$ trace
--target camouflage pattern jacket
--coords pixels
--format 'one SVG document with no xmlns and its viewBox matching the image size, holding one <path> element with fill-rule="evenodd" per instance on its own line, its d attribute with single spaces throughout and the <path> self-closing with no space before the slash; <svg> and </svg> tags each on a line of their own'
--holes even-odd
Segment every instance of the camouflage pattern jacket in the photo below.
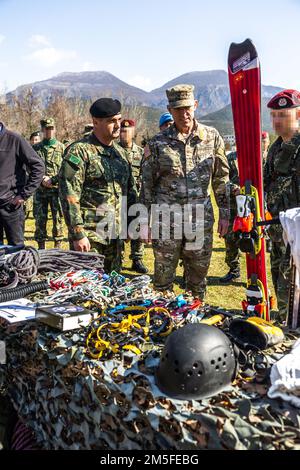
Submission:
<svg viewBox="0 0 300 470">
<path fill-rule="evenodd" d="M 234 193 L 234 190 L 238 188 L 240 183 L 239 178 L 238 168 L 237 161 L 237 152 L 235 151 L 236 152 L 231 152 L 227 154 L 227 158 L 229 166 L 230 191 L 230 220 L 232 223 L 237 215 L 236 197 Z"/>
<path fill-rule="evenodd" d="M 140 190 L 141 182 L 141 166 L 144 154 L 144 152 L 142 148 L 137 145 L 138 144 L 133 143 L 132 148 L 128 148 L 122 147 L 128 162 L 131 166 L 133 176 L 138 190 Z"/>
<path fill-rule="evenodd" d="M 120 234 L 121 226 L 122 196 L 127 196 L 127 203 L 129 208 L 137 199 L 136 189 L 130 166 L 126 160 L 122 147 L 115 143 L 110 147 L 103 146 L 93 133 L 92 134 L 72 144 L 66 149 L 59 177 L 59 191 L 65 218 L 72 240 L 79 240 L 88 235 L 88 231 L 92 231 L 96 241 L 106 244 L 110 242 L 96 233 L 97 225 L 109 214 L 113 214 L 116 234 Z"/>
<path fill-rule="evenodd" d="M 280 211 L 284 211 L 291 208 L 300 206 L 300 134 L 296 134 L 289 142 L 284 142 L 280 136 L 272 145 L 269 150 L 267 160 L 264 169 L 264 185 L 267 207 L 273 217 L 278 217 Z M 270 235 L 273 241 L 282 241 L 282 230 L 281 225 L 274 225 L 269 228 Z"/>
<path fill-rule="evenodd" d="M 216 129 L 201 124 L 195 121 L 194 129 L 187 140 L 179 133 L 174 124 L 152 138 L 145 150 L 145 158 L 142 168 L 141 202 L 150 210 L 151 204 L 204 204 L 207 219 L 209 213 L 213 214 L 210 198 L 210 185 L 212 185 L 220 213 L 220 218 L 229 219 L 229 168 L 225 153 L 223 140 Z"/>
<path fill-rule="evenodd" d="M 33 148 L 43 161 L 45 165 L 45 175 L 52 179 L 52 184 L 54 188 L 49 188 L 51 189 L 58 189 L 58 175 L 62 162 L 65 146 L 60 142 L 55 139 L 51 139 L 49 146 L 44 140 L 41 142 L 33 146 Z M 38 191 L 49 191 L 49 189 L 41 186 Z"/>
</svg>

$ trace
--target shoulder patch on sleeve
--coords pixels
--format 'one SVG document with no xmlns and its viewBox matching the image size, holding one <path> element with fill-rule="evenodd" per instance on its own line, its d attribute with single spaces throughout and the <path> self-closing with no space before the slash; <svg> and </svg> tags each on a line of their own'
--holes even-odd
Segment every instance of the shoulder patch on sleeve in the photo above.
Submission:
<svg viewBox="0 0 300 470">
<path fill-rule="evenodd" d="M 78 165 L 79 164 L 81 159 L 77 156 L 73 154 L 69 154 L 67 158 L 68 161 L 76 165 Z"/>
</svg>

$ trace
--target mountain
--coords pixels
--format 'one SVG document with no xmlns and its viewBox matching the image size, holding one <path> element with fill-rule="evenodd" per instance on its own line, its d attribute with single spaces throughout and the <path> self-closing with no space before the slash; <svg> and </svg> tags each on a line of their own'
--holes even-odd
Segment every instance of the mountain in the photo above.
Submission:
<svg viewBox="0 0 300 470">
<path fill-rule="evenodd" d="M 63 73 L 49 79 L 21 86 L 15 90 L 7 94 L 8 100 L 14 95 L 21 96 L 27 88 L 31 88 L 35 97 L 40 98 L 45 105 L 53 94 L 60 94 L 70 98 L 79 98 L 93 100 L 103 96 L 110 97 L 108 96 L 116 97 L 127 103 L 131 103 L 136 102 L 142 105 L 149 105 L 148 93 L 136 87 L 130 85 L 108 72 L 102 71 L 95 72 Z"/>
<path fill-rule="evenodd" d="M 9 102 L 14 95 L 22 96 L 27 88 L 31 88 L 34 96 L 40 98 L 46 105 L 53 94 L 61 94 L 71 98 L 79 98 L 93 100 L 102 96 L 111 96 L 119 99 L 124 103 L 129 104 L 136 104 L 149 107 L 156 108 L 162 111 L 166 109 L 167 103 L 165 90 L 175 85 L 182 83 L 193 84 L 195 87 L 195 96 L 199 103 L 199 107 L 198 116 L 209 115 L 224 108 L 230 104 L 230 97 L 227 73 L 223 70 L 214 70 L 210 71 L 197 71 L 191 72 L 181 75 L 166 83 L 161 87 L 148 92 L 128 84 L 110 73 L 104 71 L 69 73 L 71 72 L 62 73 L 49 79 L 21 86 L 6 95 Z M 268 99 L 282 88 L 272 86 L 262 86 L 262 95 L 264 99 Z"/>
<path fill-rule="evenodd" d="M 227 134 L 233 134 L 234 130 L 233 119 L 231 105 L 229 104 L 223 108 L 213 113 L 211 113 L 201 117 L 201 122 L 206 125 L 216 127 L 222 135 Z M 267 107 L 267 103 L 270 97 L 274 95 L 279 89 L 275 87 L 264 87 L 268 89 L 271 88 L 275 90 L 267 97 L 264 96 L 262 99 L 262 129 L 272 133 L 272 126 L 270 116 L 270 111 Z M 267 89 L 266 93 L 269 91 Z"/>
</svg>

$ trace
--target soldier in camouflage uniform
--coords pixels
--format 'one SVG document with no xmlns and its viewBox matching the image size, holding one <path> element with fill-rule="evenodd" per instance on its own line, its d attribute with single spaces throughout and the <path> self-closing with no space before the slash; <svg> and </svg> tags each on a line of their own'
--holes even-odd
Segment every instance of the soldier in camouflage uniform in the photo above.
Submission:
<svg viewBox="0 0 300 470">
<path fill-rule="evenodd" d="M 236 195 L 239 194 L 239 178 L 237 160 L 237 152 L 230 152 L 227 156 L 229 166 L 230 192 L 230 215 L 228 231 L 224 238 L 225 240 L 225 248 L 226 254 L 225 261 L 229 268 L 229 272 L 225 276 L 220 278 L 219 281 L 224 284 L 230 283 L 231 281 L 240 277 L 239 242 L 239 235 L 233 231 L 233 224 L 237 214 Z"/>
<path fill-rule="evenodd" d="M 41 158 L 45 164 L 46 172 L 41 185 L 34 195 L 33 212 L 36 224 L 35 237 L 38 243 L 39 249 L 45 249 L 45 242 L 47 238 L 48 205 L 50 205 L 53 225 L 52 232 L 55 248 L 60 248 L 63 237 L 63 215 L 58 193 L 58 173 L 60 169 L 65 148 L 63 144 L 57 140 L 55 136 L 56 132 L 54 119 L 50 118 L 41 121 L 41 126 L 44 137 L 43 141 L 33 146 L 34 149 Z"/>
<path fill-rule="evenodd" d="M 138 193 L 140 189 L 140 183 L 141 165 L 144 153 L 142 148 L 140 147 L 133 141 L 135 133 L 135 121 L 130 119 L 124 119 L 121 123 L 120 140 L 120 144 L 124 150 L 125 155 L 128 162 L 131 166 L 133 176 L 135 181 Z M 136 240 L 131 240 L 131 252 L 130 259 L 132 259 L 132 269 L 137 272 L 144 274 L 149 271 L 143 263 L 144 245 L 140 239 Z"/>
<path fill-rule="evenodd" d="M 114 140 L 120 138 L 121 106 L 120 101 L 109 98 L 101 98 L 91 105 L 90 112 L 93 119 L 94 131 L 88 136 L 70 145 L 65 153 L 59 179 L 59 189 L 65 218 L 74 249 L 78 251 L 87 251 L 95 250 L 105 256 L 105 272 L 121 271 L 121 257 L 123 241 L 121 237 L 122 225 L 122 197 L 127 197 L 128 209 L 137 199 L 137 194 L 130 166 L 127 161 L 123 149 Z M 107 230 L 105 224 L 110 216 L 114 226 L 112 231 Z"/>
<path fill-rule="evenodd" d="M 33 210 L 33 202 L 34 196 L 32 196 L 26 200 L 23 207 L 24 207 L 25 219 L 28 219 L 30 215 L 30 214 Z M 35 144 L 37 144 L 41 142 L 40 133 L 39 131 L 34 131 L 30 136 L 29 141 L 33 148 Z"/>
<path fill-rule="evenodd" d="M 93 132 L 93 123 L 90 123 L 86 124 L 84 128 L 83 137 L 87 137 L 89 135 Z"/>
<path fill-rule="evenodd" d="M 272 144 L 269 150 L 266 164 L 264 170 L 264 179 L 267 207 L 273 218 L 278 218 L 280 210 L 281 211 L 300 206 L 300 135 L 299 130 L 300 108 L 300 93 L 294 90 L 284 90 L 273 97 L 267 105 L 271 110 L 271 115 L 275 132 L 278 136 L 277 140 Z M 280 321 L 286 320 L 289 289 L 291 279 L 290 256 L 289 250 L 284 243 L 282 226 L 280 224 L 270 226 L 269 233 L 272 242 L 271 261 L 271 268 L 273 283 L 276 293 Z"/>
<path fill-rule="evenodd" d="M 198 104 L 194 98 L 192 85 L 178 85 L 166 91 L 169 102 L 168 108 L 174 119 L 174 124 L 150 140 L 149 145 L 145 149 L 145 160 L 142 167 L 142 178 L 141 201 L 145 204 L 149 211 L 152 204 L 164 204 L 168 206 L 176 204 L 183 209 L 184 205 L 189 204 L 193 212 L 189 220 L 193 231 L 197 223 L 202 224 L 202 242 L 197 246 L 188 244 L 194 238 L 184 233 L 181 237 L 175 236 L 175 230 L 179 223 L 171 218 L 171 230 L 169 239 L 160 236 L 153 240 L 153 246 L 155 261 L 154 286 L 159 290 L 167 290 L 172 288 L 179 259 L 183 258 L 186 278 L 186 289 L 195 296 L 204 299 L 206 288 L 206 278 L 210 262 L 212 250 L 214 216 L 210 195 L 210 183 L 212 185 L 219 209 L 219 220 L 218 231 L 220 236 L 224 236 L 228 228 L 229 210 L 229 168 L 225 153 L 223 140 L 216 129 L 201 124 L 193 117 Z M 150 241 L 151 235 L 145 220 L 143 220 L 141 230 L 143 239 Z M 204 208 L 204 218 L 195 218 L 195 210 L 198 207 Z M 164 227 L 164 219 L 157 224 L 161 232 Z M 152 224 L 152 231 L 156 228 Z"/>
</svg>

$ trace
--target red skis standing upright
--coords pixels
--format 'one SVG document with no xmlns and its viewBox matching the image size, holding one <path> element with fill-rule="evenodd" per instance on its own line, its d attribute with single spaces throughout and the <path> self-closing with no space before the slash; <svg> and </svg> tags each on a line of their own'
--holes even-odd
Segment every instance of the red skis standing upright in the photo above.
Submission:
<svg viewBox="0 0 300 470">
<path fill-rule="evenodd" d="M 261 144 L 261 89 L 260 66 L 256 50 L 251 40 L 247 39 L 241 44 L 231 43 L 228 59 L 228 67 L 233 116 L 235 132 L 241 193 L 237 198 L 238 213 L 234 225 L 234 230 L 240 234 L 240 250 L 246 253 L 247 275 L 247 284 L 246 299 L 242 303 L 245 313 L 262 317 L 269 321 L 269 296 L 267 283 L 266 270 L 265 242 L 262 227 L 256 224 L 264 218 L 263 174 Z"/>
</svg>

